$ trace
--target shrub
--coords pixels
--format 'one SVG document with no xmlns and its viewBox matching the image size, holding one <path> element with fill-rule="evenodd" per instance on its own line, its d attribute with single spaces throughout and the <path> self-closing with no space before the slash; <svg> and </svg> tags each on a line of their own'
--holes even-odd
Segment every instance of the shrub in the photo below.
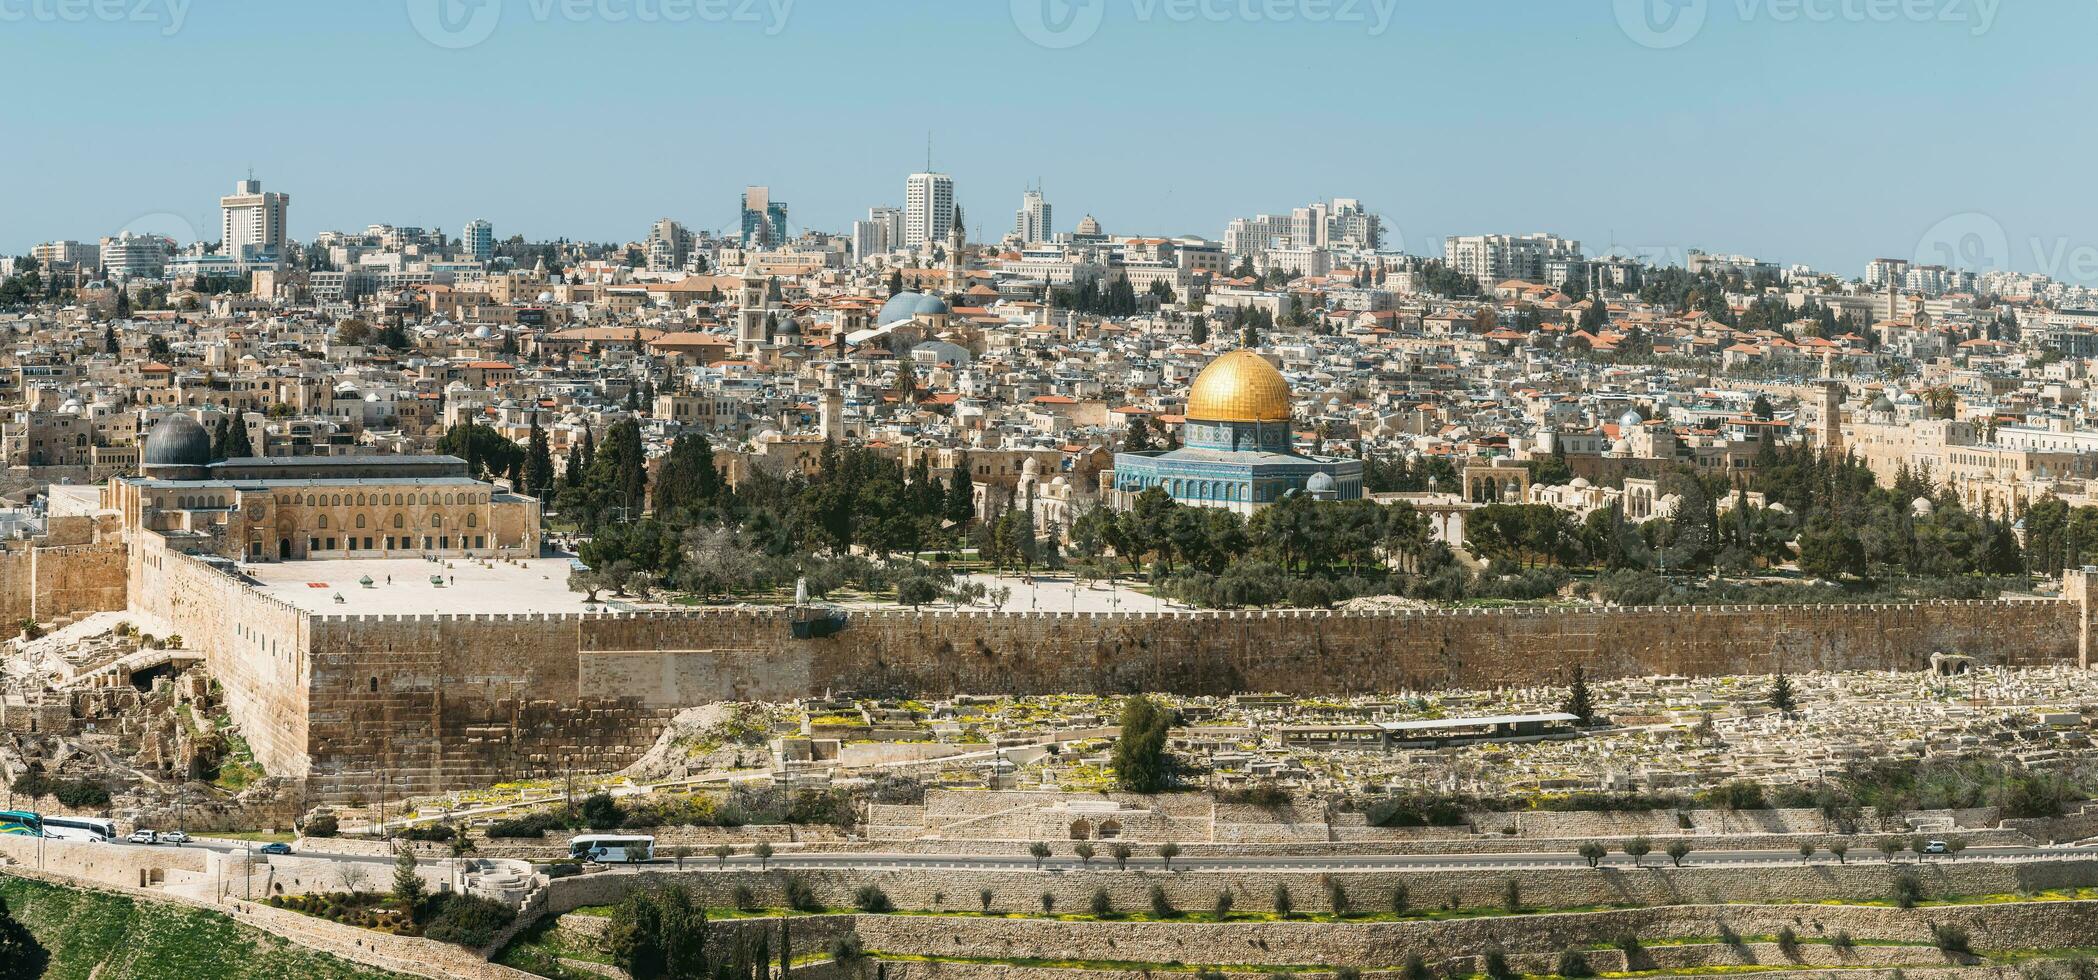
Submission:
<svg viewBox="0 0 2098 980">
<path fill-rule="evenodd" d="M 1895 877 L 1892 888 L 1894 902 L 1901 909 L 1912 909 L 1924 898 L 1924 892 L 1921 882 L 1913 872 L 1905 871 Z"/>
<path fill-rule="evenodd" d="M 1401 971 L 1402 980 L 1431 980 L 1432 975 L 1423 957 L 1416 953 L 1411 953 L 1405 958 Z"/>
<path fill-rule="evenodd" d="M 1510 969 L 1506 953 L 1498 946 L 1487 949 L 1482 958 L 1482 973 L 1491 980 L 1515 980 L 1517 974 Z"/>
<path fill-rule="evenodd" d="M 1410 895 L 1407 886 L 1402 883 L 1394 886 L 1390 895 L 1390 910 L 1395 914 L 1404 914 L 1409 910 L 1410 902 Z"/>
<path fill-rule="evenodd" d="M 864 958 L 864 949 L 857 934 L 848 933 L 832 939 L 828 950 L 833 961 L 840 964 L 853 964 Z"/>
<path fill-rule="evenodd" d="M 1150 889 L 1148 898 L 1152 916 L 1161 919 L 1176 917 L 1178 913 L 1171 903 L 1163 886 L 1159 884 L 1153 884 Z"/>
<path fill-rule="evenodd" d="M 1849 950 L 1854 947 L 1855 942 L 1851 934 L 1846 930 L 1839 930 L 1831 936 L 1830 941 L 1832 947 L 1839 950 Z"/>
<path fill-rule="evenodd" d="M 567 825 L 561 815 L 553 811 L 542 811 L 493 822 L 486 830 L 486 836 L 491 839 L 543 838 L 548 830 L 561 829 Z"/>
<path fill-rule="evenodd" d="M 68 780 L 59 783 L 55 788 L 54 794 L 63 805 L 75 808 L 99 808 L 108 806 L 111 798 L 107 789 L 100 784 L 84 780 Z"/>
<path fill-rule="evenodd" d="M 322 814 L 307 821 L 303 829 L 304 836 L 312 838 L 334 838 L 339 832 L 339 819 L 333 814 Z"/>
<path fill-rule="evenodd" d="M 1787 957 L 1797 957 L 1800 946 L 1798 934 L 1790 925 L 1781 927 L 1776 936 L 1776 944 Z"/>
<path fill-rule="evenodd" d="M 1505 910 L 1511 913 L 1520 913 L 1523 909 L 1522 897 L 1519 881 L 1514 878 L 1509 878 L 1505 883 L 1503 893 L 1503 903 Z"/>
<path fill-rule="evenodd" d="M 1286 885 L 1278 883 L 1275 887 L 1272 898 L 1272 907 L 1275 914 L 1281 918 L 1289 918 L 1293 911 L 1293 899 Z"/>
<path fill-rule="evenodd" d="M 511 923 L 515 916 L 514 910 L 499 901 L 463 894 L 449 894 L 434 897 L 429 904 L 433 909 L 424 930 L 425 938 L 473 948 L 485 947 L 495 940 L 496 934 Z"/>
<path fill-rule="evenodd" d="M 1043 891 L 1039 897 L 1040 906 L 1045 915 L 1054 914 L 1054 909 L 1056 900 L 1053 892 Z"/>
<path fill-rule="evenodd" d="M 1329 875 L 1322 878 L 1322 884 L 1326 891 L 1330 909 L 1335 918 L 1344 917 L 1348 914 L 1349 906 L 1348 899 L 1344 886 L 1339 880 Z"/>
<path fill-rule="evenodd" d="M 1627 932 L 1621 934 L 1613 941 L 1613 945 L 1625 954 L 1628 958 L 1640 952 L 1643 947 L 1636 933 Z"/>
<path fill-rule="evenodd" d="M 854 905 L 861 912 L 877 914 L 884 914 L 894 911 L 894 906 L 890 899 L 882 889 L 872 883 L 860 887 L 854 894 Z"/>
<path fill-rule="evenodd" d="M 1967 928 L 1952 924 L 1932 924 L 1931 929 L 1934 943 L 1940 950 L 1948 953 L 1963 954 L 1971 953 L 1971 940 Z"/>
<path fill-rule="evenodd" d="M 1105 888 L 1099 888 L 1091 895 L 1090 908 L 1092 915 L 1098 918 L 1109 918 L 1114 914 L 1114 910 L 1111 896 Z"/>
<path fill-rule="evenodd" d="M 759 908 L 754 891 L 747 885 L 738 884 L 732 889 L 732 902 L 735 908 L 741 911 L 754 911 Z"/>
<path fill-rule="evenodd" d="M 447 824 L 429 824 L 409 827 L 400 832 L 400 836 L 414 841 L 444 843 L 452 840 L 456 834 L 454 828 Z"/>
<path fill-rule="evenodd" d="M 1222 922 L 1227 920 L 1231 912 L 1234 902 L 1233 894 L 1228 889 L 1217 892 L 1213 906 L 1213 913 L 1215 921 Z"/>
<path fill-rule="evenodd" d="M 581 865 L 570 862 L 556 862 L 545 866 L 539 870 L 550 879 L 563 878 L 578 875 L 582 873 Z"/>
<path fill-rule="evenodd" d="M 782 890 L 788 907 L 796 911 L 811 912 L 823 912 L 825 908 L 807 881 L 797 876 L 789 875 L 783 879 Z"/>
<path fill-rule="evenodd" d="M 1583 954 L 1573 949 L 1567 949 L 1560 953 L 1555 968 L 1555 974 L 1567 978 L 1586 978 L 1595 976 L 1595 972 Z"/>
<path fill-rule="evenodd" d="M 580 807 L 580 815 L 587 826 L 595 830 L 608 830 L 620 828 L 626 814 L 619 805 L 609 794 L 597 793 L 586 797 Z"/>
</svg>

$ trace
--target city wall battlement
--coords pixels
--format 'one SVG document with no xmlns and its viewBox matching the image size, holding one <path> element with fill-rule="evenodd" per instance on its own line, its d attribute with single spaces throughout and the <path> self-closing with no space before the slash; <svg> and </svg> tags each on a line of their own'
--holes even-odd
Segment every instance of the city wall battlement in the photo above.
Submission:
<svg viewBox="0 0 2098 980">
<path fill-rule="evenodd" d="M 559 613 L 344 615 L 303 610 L 148 537 L 131 545 L 130 606 L 156 616 L 208 657 L 239 723 L 270 773 L 305 777 L 318 799 L 354 800 L 625 766 L 646 751 L 677 710 L 721 700 L 785 700 L 849 691 L 912 695 L 1172 692 L 1186 695 L 1391 693 L 1451 688 L 1565 684 L 1577 665 L 1593 677 L 1928 669 L 1933 653 L 1961 653 L 1985 663 L 2032 666 L 2084 663 L 2091 603 L 2081 574 L 2072 574 L 2064 599 L 1939 601 L 1902 604 L 1332 611 L 1304 610 L 1103 613 L 851 610 L 841 631 L 820 639 L 795 638 L 796 609 L 755 608 Z"/>
</svg>

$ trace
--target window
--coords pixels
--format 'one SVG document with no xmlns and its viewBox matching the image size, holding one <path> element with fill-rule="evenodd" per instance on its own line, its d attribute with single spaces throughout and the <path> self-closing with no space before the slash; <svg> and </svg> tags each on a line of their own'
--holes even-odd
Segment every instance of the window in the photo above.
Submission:
<svg viewBox="0 0 2098 980">
<path fill-rule="evenodd" d="M 403 515 L 396 513 L 393 518 L 393 527 L 396 529 L 400 529 L 404 527 L 404 520 Z"/>
<path fill-rule="evenodd" d="M 366 527 L 366 515 L 359 513 L 355 518 L 355 526 L 360 529 Z"/>
<path fill-rule="evenodd" d="M 465 524 L 468 528 L 478 527 L 478 514 L 475 512 L 469 512 L 466 517 Z"/>
<path fill-rule="evenodd" d="M 322 529 L 328 529 L 328 518 L 326 514 L 322 514 L 318 516 L 318 527 Z"/>
</svg>

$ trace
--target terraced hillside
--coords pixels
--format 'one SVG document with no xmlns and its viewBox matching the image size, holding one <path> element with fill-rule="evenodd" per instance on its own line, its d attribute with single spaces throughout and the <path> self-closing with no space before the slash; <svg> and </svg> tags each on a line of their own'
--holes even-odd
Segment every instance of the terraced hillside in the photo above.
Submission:
<svg viewBox="0 0 2098 980">
<path fill-rule="evenodd" d="M 15 919 L 25 925 L 43 949 L 44 962 L 20 973 L 9 972 L 16 964 L 0 964 L 0 976 L 40 976 L 62 980 L 268 980 L 293 977 L 321 980 L 392 980 L 403 975 L 369 969 L 328 955 L 312 952 L 239 924 L 223 914 L 183 905 L 143 902 L 121 895 L 76 889 L 0 874 L 0 892 Z"/>
</svg>

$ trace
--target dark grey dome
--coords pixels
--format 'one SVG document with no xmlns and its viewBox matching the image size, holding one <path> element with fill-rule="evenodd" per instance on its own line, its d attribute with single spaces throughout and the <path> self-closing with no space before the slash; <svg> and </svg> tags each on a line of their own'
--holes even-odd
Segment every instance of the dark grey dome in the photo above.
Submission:
<svg viewBox="0 0 2098 980">
<path fill-rule="evenodd" d="M 202 467 L 209 464 L 211 455 L 211 436 L 201 424 L 187 414 L 176 414 L 156 425 L 146 439 L 141 456 L 141 467 Z"/>
</svg>

